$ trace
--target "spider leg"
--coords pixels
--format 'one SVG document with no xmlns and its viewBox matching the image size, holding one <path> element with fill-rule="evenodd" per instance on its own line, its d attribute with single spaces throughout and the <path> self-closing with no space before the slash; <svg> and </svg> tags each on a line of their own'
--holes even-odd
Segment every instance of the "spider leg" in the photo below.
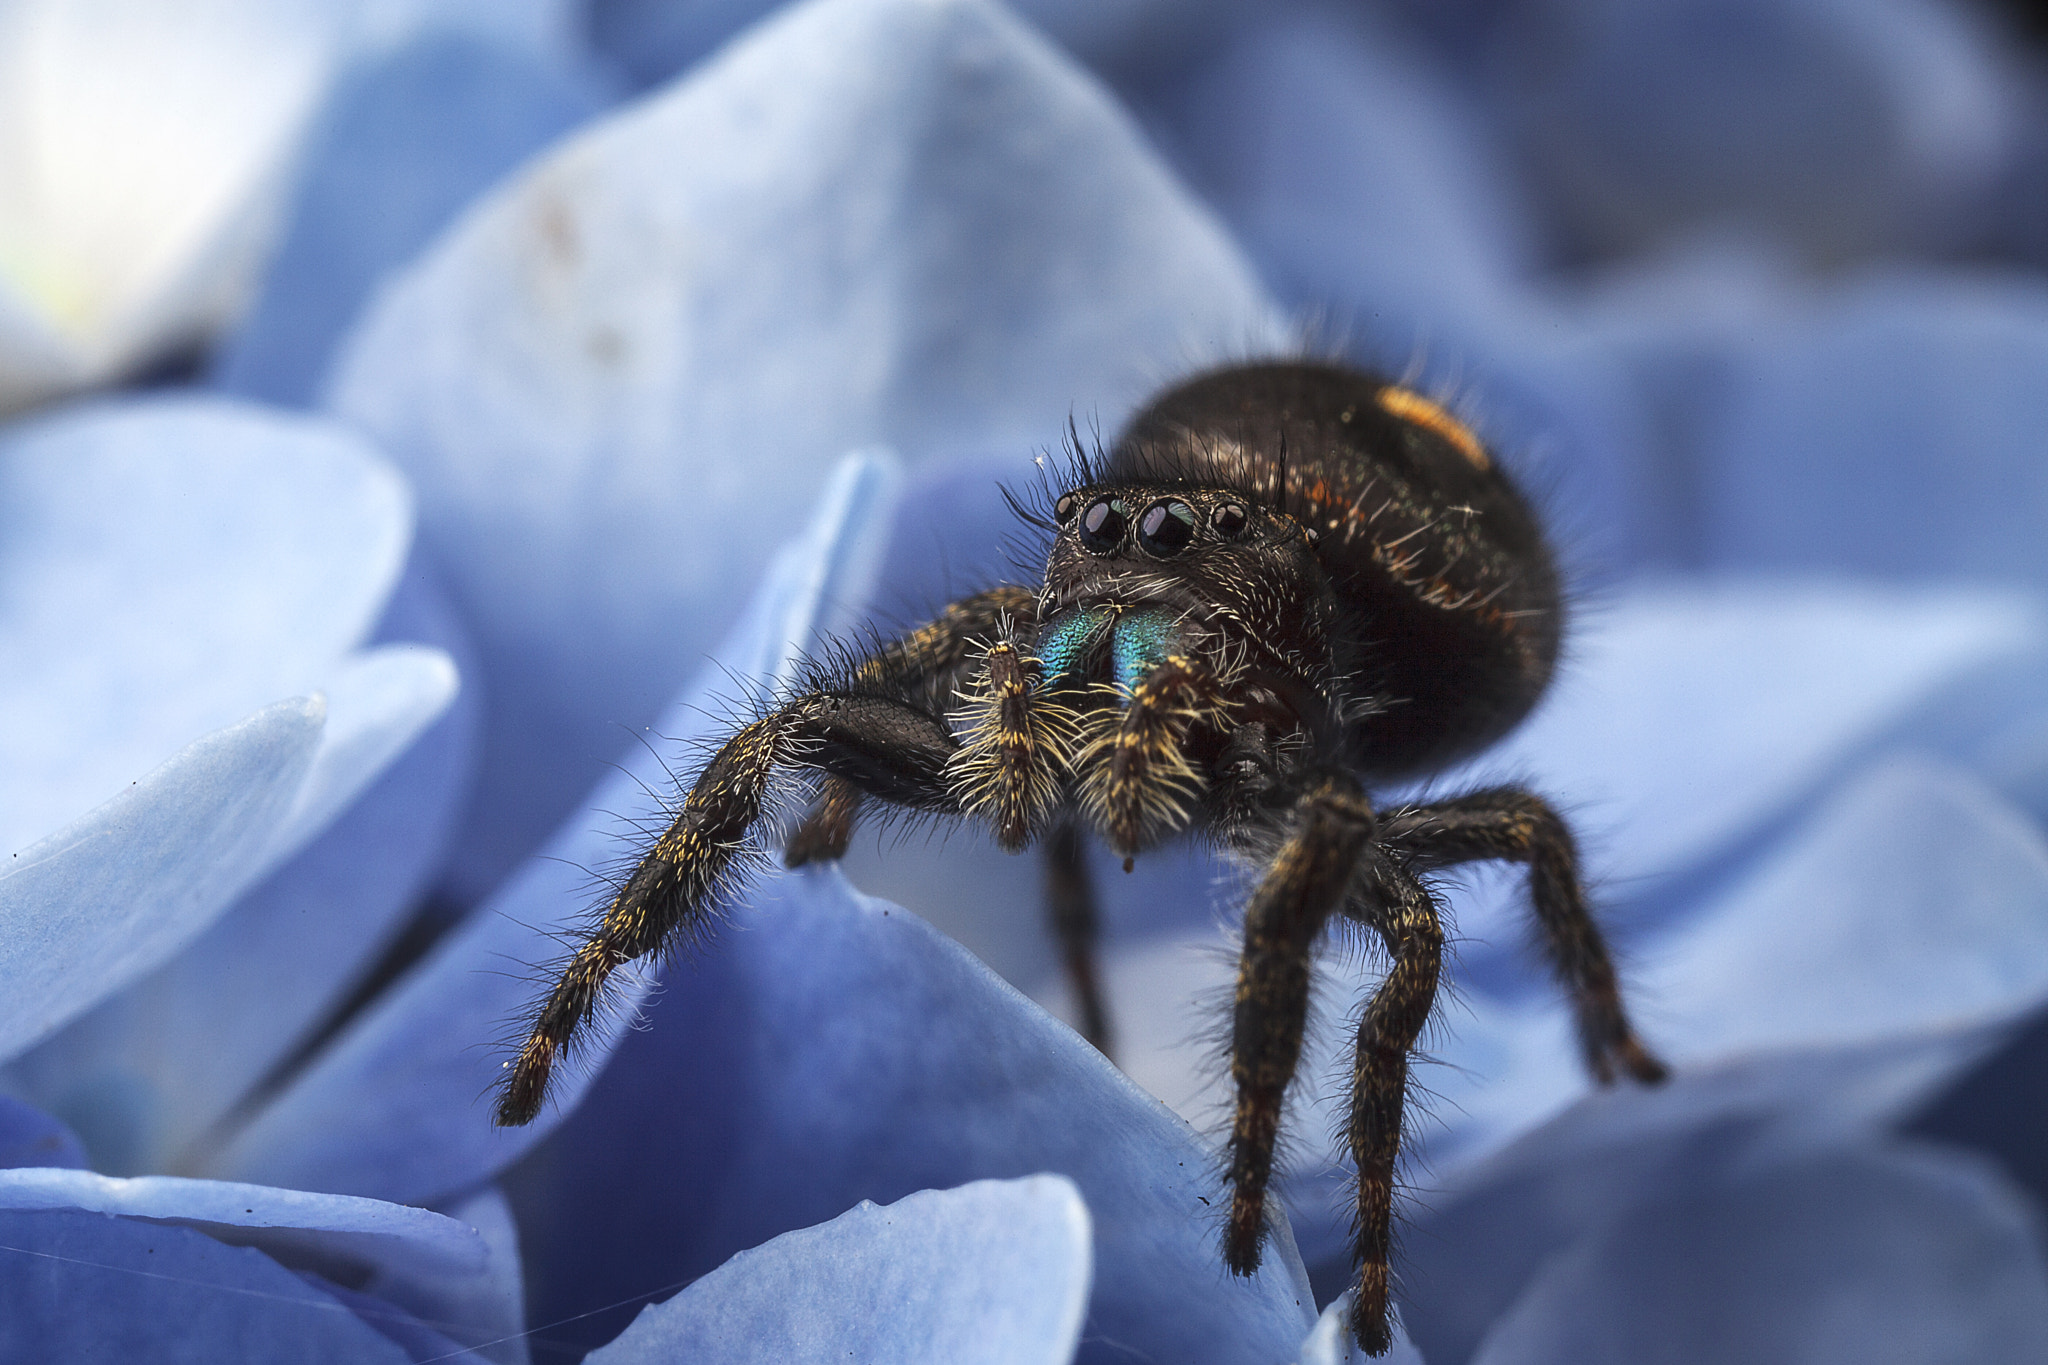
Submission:
<svg viewBox="0 0 2048 1365">
<path fill-rule="evenodd" d="M 611 901 L 601 920 L 572 956 L 532 1020 L 528 1037 L 509 1066 L 494 1117 L 501 1127 L 527 1124 L 539 1111 L 554 1064 L 595 1010 L 608 977 L 623 963 L 653 953 L 703 925 L 759 816 L 772 774 L 778 766 L 821 768 L 872 796 L 916 809 L 959 814 L 944 774 L 957 745 L 942 720 L 902 701 L 862 694 L 815 692 L 796 699 L 741 729 L 725 743 L 700 774 L 672 825 L 642 858 Z"/>
<path fill-rule="evenodd" d="M 1375 830 L 1374 815 L 1355 778 L 1341 770 L 1319 770 L 1303 776 L 1293 832 L 1282 845 L 1247 908 L 1233 1020 L 1231 1072 L 1237 1093 L 1227 1177 L 1233 1193 L 1223 1247 L 1226 1264 L 1237 1274 L 1250 1274 L 1259 1267 L 1265 1228 L 1264 1205 L 1285 1094 L 1299 1061 L 1309 995 L 1310 949 L 1332 913 L 1342 905 Z"/>
<path fill-rule="evenodd" d="M 845 856 L 858 822 L 863 797 L 859 787 L 839 777 L 827 777 L 817 804 L 792 833 L 785 845 L 784 865 L 794 870 L 815 862 L 837 861 Z"/>
<path fill-rule="evenodd" d="M 1574 840 L 1567 825 L 1544 799 L 1516 787 L 1501 787 L 1388 813 L 1382 828 L 1383 843 L 1404 853 L 1419 872 L 1471 861 L 1497 859 L 1528 865 L 1531 903 L 1551 967 L 1573 1004 L 1583 1055 L 1588 1069 L 1603 1084 L 1613 1083 L 1618 1068 L 1640 1082 L 1652 1085 L 1666 1078 L 1669 1069 L 1641 1043 L 1628 1020 L 1609 951 L 1585 901 Z"/>
<path fill-rule="evenodd" d="M 1020 852 L 1044 825 L 1063 795 L 1065 777 L 1073 760 L 1079 725 L 1079 715 L 1056 694 L 1048 695 L 1037 688 L 1039 661 L 1023 652 L 1013 640 L 1002 638 L 989 646 L 975 685 L 962 691 L 968 732 L 949 770 L 964 809 L 989 820 L 999 846 L 1007 852 Z"/>
<path fill-rule="evenodd" d="M 1112 1054 L 1109 1021 L 1098 973 L 1096 951 L 1098 932 L 1096 904 L 1083 853 L 1080 830 L 1073 820 L 1064 820 L 1054 827 L 1045 847 L 1049 910 L 1065 968 L 1081 1018 L 1083 1037 L 1107 1056 Z"/>
<path fill-rule="evenodd" d="M 1184 753 L 1181 740 L 1197 722 L 1217 721 L 1227 712 L 1228 680 L 1206 661 L 1190 654 L 1169 654 L 1132 686 L 1118 726 L 1096 738 L 1078 762 L 1085 774 L 1083 803 L 1113 849 L 1129 858 L 1186 824 L 1193 802 L 1204 792 L 1206 780 Z"/>
<path fill-rule="evenodd" d="M 849 679 L 854 690 L 896 697 L 932 712 L 942 713 L 952 706 L 955 689 L 978 653 L 978 643 L 1034 622 L 1037 602 L 1029 590 L 1000 586 L 949 604 L 935 619 L 881 648 L 861 663 Z M 785 864 L 793 868 L 820 861 L 836 861 L 844 856 L 858 822 L 862 802 L 859 787 L 833 777 L 826 781 L 818 803 L 792 834 L 785 847 Z"/>
<path fill-rule="evenodd" d="M 1348 1144 L 1358 1172 L 1354 1257 L 1359 1277 L 1350 1326 L 1368 1355 L 1383 1355 L 1392 1345 L 1388 1317 L 1390 1248 L 1395 1167 L 1402 1139 L 1404 1106 L 1411 1053 L 1435 1003 L 1444 937 L 1434 899 L 1417 877 L 1382 853 L 1368 862 L 1345 911 L 1378 931 L 1394 962 L 1360 1019 L 1352 1078 Z"/>
</svg>

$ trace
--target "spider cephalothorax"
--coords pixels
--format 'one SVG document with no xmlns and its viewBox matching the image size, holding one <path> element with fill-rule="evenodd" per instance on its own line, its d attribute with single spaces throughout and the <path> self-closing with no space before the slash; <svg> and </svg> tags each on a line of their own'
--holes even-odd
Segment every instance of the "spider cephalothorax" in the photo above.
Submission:
<svg viewBox="0 0 2048 1365">
<path fill-rule="evenodd" d="M 639 860 L 536 1014 L 499 1099 L 498 1122 L 524 1124 L 538 1112 L 553 1063 L 591 1013 L 612 970 L 685 937 L 715 906 L 780 769 L 822 774 L 820 798 L 784 849 L 791 866 L 843 855 L 865 802 L 984 822 L 1010 851 L 1042 841 L 1051 864 L 1051 913 L 1090 1039 L 1108 1050 L 1108 1024 L 1094 965 L 1095 914 L 1079 849 L 1084 828 L 1129 858 L 1191 829 L 1249 861 L 1260 877 L 1247 909 L 1230 1043 L 1237 1102 L 1228 1146 L 1226 1264 L 1247 1275 L 1261 1262 L 1267 1188 L 1284 1100 L 1300 1057 L 1314 944 L 1337 917 L 1377 934 L 1392 962 L 1359 1019 L 1347 1140 L 1359 1170 L 1355 1334 L 1369 1353 L 1386 1351 L 1392 1197 L 1411 1051 L 1434 1005 L 1443 939 L 1428 874 L 1457 863 L 1494 858 L 1527 864 L 1540 940 L 1576 1010 L 1584 1059 L 1598 1079 L 1659 1080 L 1664 1070 L 1632 1034 L 1601 937 L 1585 906 L 1571 833 L 1543 799 L 1514 787 L 1377 811 L 1365 782 L 1432 770 L 1495 739 L 1524 717 L 1548 684 L 1560 640 L 1559 579 L 1535 518 L 1478 439 L 1439 405 L 1407 388 L 1340 366 L 1289 362 L 1219 369 L 1169 390 L 1141 412 L 1104 460 L 1082 460 L 1046 515 L 1025 514 L 1052 538 L 1038 588 L 994 588 L 955 602 L 929 625 L 832 670 L 731 736 L 698 776 L 670 827 Z"/>
</svg>

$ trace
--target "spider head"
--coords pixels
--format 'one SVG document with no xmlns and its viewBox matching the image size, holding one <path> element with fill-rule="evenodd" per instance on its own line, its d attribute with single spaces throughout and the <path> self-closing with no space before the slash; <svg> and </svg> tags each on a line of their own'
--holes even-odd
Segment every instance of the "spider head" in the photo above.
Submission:
<svg viewBox="0 0 2048 1365">
<path fill-rule="evenodd" d="M 1314 597 L 1323 592 L 1324 579 L 1314 556 L 1312 535 L 1291 517 L 1232 490 L 1174 482 L 1117 482 L 1094 483 L 1066 491 L 1054 504 L 1055 537 L 1047 563 L 1045 590 L 1051 609 L 1107 603 L 1158 603 L 1178 608 L 1196 619 L 1273 615 L 1252 607 Z"/>
</svg>

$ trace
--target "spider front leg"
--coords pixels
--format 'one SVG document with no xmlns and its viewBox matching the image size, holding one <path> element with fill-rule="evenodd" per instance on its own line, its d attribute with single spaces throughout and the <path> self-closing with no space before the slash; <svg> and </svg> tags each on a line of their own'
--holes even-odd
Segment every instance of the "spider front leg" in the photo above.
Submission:
<svg viewBox="0 0 2048 1365">
<path fill-rule="evenodd" d="M 1612 1084 L 1619 1069 L 1645 1085 L 1665 1080 L 1669 1069 L 1642 1044 L 1627 1018 L 1611 957 L 1586 903 L 1571 831 L 1545 800 L 1518 787 L 1502 787 L 1389 813 L 1383 827 L 1384 843 L 1405 853 L 1418 871 L 1430 871 L 1466 862 L 1496 859 L 1528 865 L 1531 904 L 1552 969 L 1573 1004 L 1583 1056 L 1589 1070 L 1602 1084 Z"/>
<path fill-rule="evenodd" d="M 1407 870 L 1379 851 L 1365 867 L 1347 913 L 1378 931 L 1392 958 L 1392 966 L 1361 1017 L 1354 1060 L 1347 1139 L 1358 1173 L 1354 1252 L 1358 1278 L 1350 1325 L 1363 1351 L 1376 1357 L 1391 1348 L 1389 1316 L 1391 1234 L 1395 1168 L 1403 1134 L 1406 1088 L 1412 1051 L 1435 1003 L 1444 936 L 1435 902 L 1428 889 Z"/>
<path fill-rule="evenodd" d="M 1119 682 L 1129 693 L 1115 726 L 1099 734 L 1079 762 L 1086 777 L 1082 794 L 1085 806 L 1111 847 L 1129 858 L 1181 828 L 1208 783 L 1182 749 L 1186 734 L 1198 724 L 1228 730 L 1230 681 L 1224 672 L 1193 652 L 1168 654 L 1154 662 L 1141 655 L 1135 664 L 1123 658 L 1129 634 L 1121 625 L 1117 635 Z"/>
<path fill-rule="evenodd" d="M 879 649 L 853 672 L 850 685 L 861 692 L 895 697 L 929 711 L 942 712 L 951 707 L 957 686 L 987 640 L 1029 627 L 1036 617 L 1036 600 L 1028 590 L 999 586 L 950 603 L 935 619 Z M 838 777 L 826 780 L 819 802 L 788 839 L 785 849 L 785 865 L 794 868 L 821 861 L 837 861 L 845 855 L 859 819 L 863 796 L 859 787 Z"/>
<path fill-rule="evenodd" d="M 1375 829 L 1374 813 L 1355 779 L 1339 769 L 1306 776 L 1291 835 L 1280 846 L 1246 911 L 1243 946 L 1234 1007 L 1231 1068 L 1236 1097 L 1227 1176 L 1232 1194 L 1223 1250 L 1227 1265 L 1237 1274 L 1250 1275 L 1260 1264 L 1265 1227 L 1264 1207 L 1285 1095 L 1299 1062 L 1309 997 L 1311 947 L 1333 913 L 1343 904 Z"/>
<path fill-rule="evenodd" d="M 1060 821 L 1044 844 L 1048 899 L 1054 931 L 1081 1021 L 1082 1036 L 1106 1056 L 1113 1057 L 1111 1032 L 1097 964 L 1098 921 L 1094 894 L 1083 853 L 1081 831 L 1071 819 Z"/>
<path fill-rule="evenodd" d="M 667 947 L 705 922 L 760 816 L 770 779 L 777 766 L 821 768 L 866 794 L 917 809 L 957 814 L 944 772 L 958 745 L 943 721 L 905 702 L 862 694 L 815 692 L 794 700 L 741 730 L 725 743 L 700 774 L 671 826 L 636 865 L 534 1016 L 526 1040 L 509 1065 L 494 1117 L 499 1126 L 524 1125 L 539 1113 L 553 1068 L 595 1010 L 607 980 L 620 965 Z"/>
</svg>

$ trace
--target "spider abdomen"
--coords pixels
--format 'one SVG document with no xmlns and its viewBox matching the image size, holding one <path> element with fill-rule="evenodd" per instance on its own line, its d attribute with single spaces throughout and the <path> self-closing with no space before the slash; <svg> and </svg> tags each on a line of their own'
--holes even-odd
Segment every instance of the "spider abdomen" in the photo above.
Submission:
<svg viewBox="0 0 2048 1365">
<path fill-rule="evenodd" d="M 1108 458 L 1107 477 L 1227 488 L 1288 515 L 1315 533 L 1315 554 L 1344 608 L 1342 630 L 1353 650 L 1346 664 L 1375 706 L 1353 725 L 1358 759 L 1371 776 L 1390 776 L 1435 768 L 1497 739 L 1527 714 L 1547 685 L 1558 653 L 1563 613 L 1556 566 L 1532 510 L 1474 435 L 1434 401 L 1383 378 L 1333 364 L 1291 362 L 1232 367 L 1194 377 L 1160 395 L 1131 421 Z"/>
</svg>

